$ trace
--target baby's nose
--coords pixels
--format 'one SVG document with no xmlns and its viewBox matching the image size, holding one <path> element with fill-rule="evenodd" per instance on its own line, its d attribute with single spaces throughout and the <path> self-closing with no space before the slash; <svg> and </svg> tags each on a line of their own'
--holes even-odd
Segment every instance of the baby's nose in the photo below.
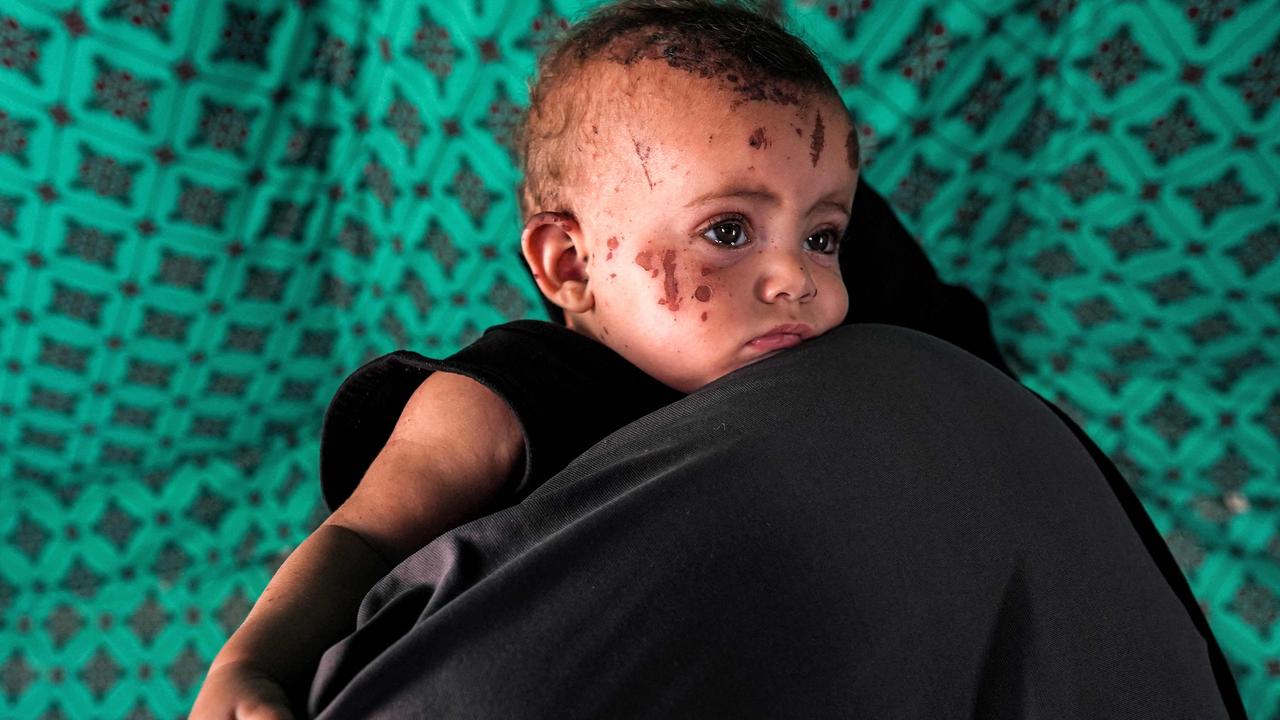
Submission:
<svg viewBox="0 0 1280 720">
<path fill-rule="evenodd" d="M 772 303 L 777 302 L 784 298 L 791 300 L 807 301 L 816 295 L 817 289 L 806 261 L 793 255 L 782 253 L 775 253 L 775 258 L 763 264 L 758 287 L 761 300 Z"/>
</svg>

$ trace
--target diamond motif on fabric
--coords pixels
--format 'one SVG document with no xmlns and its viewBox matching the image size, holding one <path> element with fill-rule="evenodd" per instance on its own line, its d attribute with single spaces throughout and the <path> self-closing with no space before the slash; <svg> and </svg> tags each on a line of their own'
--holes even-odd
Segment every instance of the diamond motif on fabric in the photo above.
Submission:
<svg viewBox="0 0 1280 720">
<path fill-rule="evenodd" d="M 1083 160 L 1069 166 L 1055 178 L 1060 188 L 1077 204 L 1115 187 L 1106 170 L 1100 163 L 1096 152 L 1090 151 Z"/>
<path fill-rule="evenodd" d="M 1126 223 L 1110 229 L 1103 229 L 1099 231 L 1106 239 L 1108 244 L 1119 261 L 1124 262 L 1136 255 L 1170 248 L 1170 242 L 1156 235 L 1145 214 L 1139 213 Z"/>
<path fill-rule="evenodd" d="M 1111 98 L 1121 91 L 1136 82 L 1143 73 L 1159 67 L 1144 51 L 1141 45 L 1134 39 L 1129 25 L 1123 25 L 1110 37 L 1102 41 L 1098 46 L 1094 54 L 1076 62 L 1075 66 L 1084 71 L 1098 84 L 1106 97 Z"/>
<path fill-rule="evenodd" d="M 268 13 L 259 12 L 253 5 L 240 5 L 234 2 L 229 2 L 225 5 L 226 11 L 226 21 L 219 35 L 221 42 L 210 58 L 215 61 L 228 60 L 251 64 L 263 69 L 267 68 L 267 53 L 275 26 L 283 16 L 283 10 L 278 10 Z"/>
<path fill-rule="evenodd" d="M 1253 233 L 1240 242 L 1226 249 L 1224 254 L 1233 259 L 1247 278 L 1252 278 L 1272 264 L 1280 253 L 1280 224 L 1273 222 Z"/>
<path fill-rule="evenodd" d="M 117 118 L 131 122 L 142 130 L 150 130 L 149 116 L 153 103 L 152 96 L 164 84 L 158 80 L 145 80 L 135 75 L 133 71 L 113 65 L 101 57 L 95 57 L 92 62 L 97 73 L 93 83 L 93 96 L 86 104 L 87 109 L 104 111 Z"/>
<path fill-rule="evenodd" d="M 1071 127 L 1071 123 L 1064 121 L 1045 101 L 1043 97 L 1038 96 L 1028 114 L 1010 138 L 1006 146 L 1012 152 L 1024 158 L 1029 158 L 1039 152 L 1050 137 L 1059 130 Z"/>
<path fill-rule="evenodd" d="M 482 226 L 492 204 L 499 200 L 500 196 L 485 185 L 484 180 L 474 169 L 467 159 L 463 158 L 459 166 L 446 190 L 447 194 L 457 199 L 463 209 L 471 219 L 474 226 L 478 227 Z"/>
<path fill-rule="evenodd" d="M 913 216 L 919 215 L 936 194 L 941 185 L 953 175 L 952 171 L 931 166 L 925 161 L 922 155 L 917 153 L 913 158 L 911 168 L 899 182 L 889 198 L 895 207 Z"/>
<path fill-rule="evenodd" d="M 459 55 L 458 51 L 452 40 L 448 29 L 434 21 L 425 6 L 419 6 L 418 11 L 418 27 L 414 32 L 412 44 L 402 49 L 407 55 L 419 61 L 435 78 L 439 90 L 442 86 L 444 81 L 451 73 Z"/>
<path fill-rule="evenodd" d="M 112 0 L 102 11 L 102 16 L 107 19 L 122 20 L 134 26 L 151 31 L 161 40 L 167 42 L 171 39 L 169 24 L 172 8 L 171 0 Z"/>
<path fill-rule="evenodd" d="M 6 155 L 12 158 L 22 167 L 27 167 L 31 164 L 28 152 L 30 134 L 37 126 L 37 121 L 30 119 L 20 119 L 12 117 L 4 110 L 0 108 L 0 155 Z"/>
<path fill-rule="evenodd" d="M 1187 97 L 1181 97 L 1161 116 L 1145 127 L 1136 125 L 1130 126 L 1129 133 L 1140 140 L 1145 148 L 1157 164 L 1163 166 L 1172 159 L 1196 147 L 1207 144 L 1213 140 L 1215 135 L 1204 130 L 1200 123 L 1192 113 Z"/>
<path fill-rule="evenodd" d="M 1269 47 L 1264 51 L 1254 56 L 1242 70 L 1223 78 L 1226 83 L 1235 87 L 1250 110 L 1252 119 L 1258 121 L 1265 117 L 1280 94 L 1280 33 L 1277 33 Z"/>
<path fill-rule="evenodd" d="M 315 49 L 311 52 L 309 62 L 300 75 L 302 79 L 314 78 L 328 85 L 337 87 L 349 96 L 354 92 L 355 80 L 368 49 L 363 43 L 353 47 L 345 40 L 333 34 L 323 25 L 318 25 L 315 29 L 316 40 Z"/>
<path fill-rule="evenodd" d="M 282 166 L 308 166 L 322 173 L 327 171 L 334 141 L 339 131 L 338 126 L 324 125 L 306 125 L 296 118 L 290 118 L 292 130 L 285 143 L 285 151 L 280 161 Z"/>
<path fill-rule="evenodd" d="M 426 127 L 422 120 L 418 106 L 407 99 L 398 85 L 394 90 L 394 98 L 383 121 L 383 126 L 391 129 L 399 140 L 406 148 L 406 154 L 411 162 L 415 157 L 417 149 L 422 139 Z"/>
<path fill-rule="evenodd" d="M 87 189 L 101 197 L 116 201 L 127 208 L 132 206 L 132 187 L 134 178 L 145 165 L 141 162 L 124 162 L 104 154 L 97 153 L 86 143 L 80 142 L 78 148 L 81 157 L 77 175 L 69 186 L 75 189 Z"/>
<path fill-rule="evenodd" d="M 252 123 L 259 111 L 255 109 L 242 109 L 229 104 L 218 103 L 209 98 L 201 98 L 201 115 L 196 131 L 188 142 L 193 147 L 207 146 L 230 153 L 238 157 L 246 157 L 246 145 L 250 132 Z"/>
<path fill-rule="evenodd" d="M 992 59 L 988 58 L 981 76 L 963 93 L 962 98 L 948 109 L 946 114 L 951 117 L 959 117 L 979 134 L 984 132 L 992 119 L 1003 106 L 1009 93 L 1016 87 L 1019 81 L 1006 75 Z"/>
<path fill-rule="evenodd" d="M 73 218 L 67 218 L 66 229 L 59 255 L 65 257 L 73 257 L 84 262 L 89 263 L 110 271 L 117 270 L 116 257 L 119 246 L 125 242 L 125 232 L 109 232 L 81 223 Z"/>
<path fill-rule="evenodd" d="M 228 204 L 236 194 L 235 189 L 219 190 L 210 186 L 199 184 L 185 178 L 180 178 L 178 198 L 173 209 L 167 218 L 219 231 L 223 229 Z"/>
<path fill-rule="evenodd" d="M 1228 210 L 1257 203 L 1262 199 L 1251 191 L 1240 181 L 1238 168 L 1231 167 L 1218 179 L 1199 186 L 1179 188 L 1177 194 L 1191 202 L 1201 217 L 1201 222 L 1206 228 L 1212 225 L 1215 218 L 1221 213 Z"/>
<path fill-rule="evenodd" d="M 936 18 L 936 11 L 929 6 L 924 12 L 919 22 L 898 51 L 879 66 L 882 71 L 892 69 L 919 86 L 922 95 L 927 95 L 933 80 L 945 69 L 949 55 L 967 42 L 966 38 L 953 36 L 942 22 Z"/>
<path fill-rule="evenodd" d="M 1157 405 L 1139 419 L 1164 440 L 1170 449 L 1176 449 L 1186 435 L 1204 424 L 1202 420 L 1191 413 L 1186 406 L 1173 393 L 1166 391 Z"/>
<path fill-rule="evenodd" d="M 50 30 L 43 28 L 31 28 L 20 25 L 15 17 L 8 16 L 0 16 L 0 68 L 11 70 L 23 75 L 32 83 L 38 87 L 41 83 L 38 68 L 42 52 L 42 45 L 53 35 Z"/>
</svg>

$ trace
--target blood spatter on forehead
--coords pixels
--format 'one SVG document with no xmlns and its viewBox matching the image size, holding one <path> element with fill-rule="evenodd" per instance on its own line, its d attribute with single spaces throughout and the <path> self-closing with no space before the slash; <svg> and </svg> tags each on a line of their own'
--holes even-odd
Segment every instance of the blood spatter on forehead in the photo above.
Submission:
<svg viewBox="0 0 1280 720">
<path fill-rule="evenodd" d="M 606 243 L 609 251 L 606 257 L 606 261 L 611 260 L 613 255 L 613 250 L 617 249 L 618 245 L 618 241 L 616 237 L 617 236 L 609 237 Z"/>
<path fill-rule="evenodd" d="M 705 285 L 699 285 L 695 291 L 694 296 L 699 302 L 707 302 L 711 298 L 712 292 L 710 287 Z"/>
<path fill-rule="evenodd" d="M 701 313 L 701 321 L 704 322 L 706 321 L 708 315 L 709 314 L 705 311 Z"/>
<path fill-rule="evenodd" d="M 766 149 L 770 143 L 765 134 L 764 127 L 757 127 L 748 139 L 748 143 L 752 148 L 757 150 Z"/>
<path fill-rule="evenodd" d="M 816 116 L 814 128 L 812 132 L 810 148 L 811 150 L 811 158 L 813 166 L 816 167 L 824 146 L 825 140 L 825 130 L 820 110 Z"/>
<path fill-rule="evenodd" d="M 848 166 L 853 170 L 858 170 L 860 166 L 860 152 L 858 138 L 856 129 L 851 129 L 846 140 L 846 149 Z"/>
</svg>

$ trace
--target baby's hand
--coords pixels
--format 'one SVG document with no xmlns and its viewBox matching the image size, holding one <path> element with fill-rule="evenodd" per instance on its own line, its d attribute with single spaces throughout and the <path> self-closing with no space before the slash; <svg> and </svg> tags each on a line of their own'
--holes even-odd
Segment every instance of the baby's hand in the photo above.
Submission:
<svg viewBox="0 0 1280 720">
<path fill-rule="evenodd" d="M 294 720 L 286 694 L 279 684 L 266 673 L 245 662 L 232 661 L 217 666 L 209 672 L 192 708 L 189 720 Z"/>
</svg>

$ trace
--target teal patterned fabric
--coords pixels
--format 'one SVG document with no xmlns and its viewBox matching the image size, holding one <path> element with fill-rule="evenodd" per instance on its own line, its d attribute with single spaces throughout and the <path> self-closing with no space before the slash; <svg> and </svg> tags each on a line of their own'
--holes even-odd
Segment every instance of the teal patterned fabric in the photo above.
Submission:
<svg viewBox="0 0 1280 720">
<path fill-rule="evenodd" d="M 280 562 L 321 520 L 317 443 L 323 411 L 342 379 L 365 360 L 402 347 L 439 357 L 464 346 L 491 324 L 545 314 L 514 253 L 518 237 L 512 133 L 535 57 L 588 3 L 553 0 L 12 0 L 0 6 L 0 718 L 165 718 L 185 715 L 212 656 L 240 622 Z M 887 196 L 948 281 L 968 286 L 988 303 L 1000 349 L 1028 386 L 1065 408 L 1116 462 L 1173 550 L 1227 655 L 1253 718 L 1280 718 L 1280 531 L 1277 527 L 1280 456 L 1280 6 L 1269 0 L 919 0 L 764 1 L 818 50 L 859 123 L 866 177 Z"/>
</svg>

